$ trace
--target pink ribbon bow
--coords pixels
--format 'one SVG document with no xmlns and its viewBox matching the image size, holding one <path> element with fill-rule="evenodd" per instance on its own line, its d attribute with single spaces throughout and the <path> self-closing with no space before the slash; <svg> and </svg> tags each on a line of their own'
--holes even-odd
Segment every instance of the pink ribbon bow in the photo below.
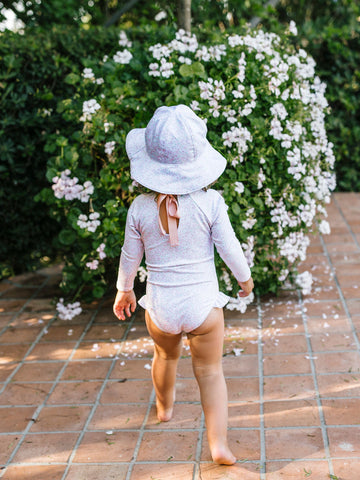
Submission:
<svg viewBox="0 0 360 480">
<path fill-rule="evenodd" d="M 178 209 L 179 207 L 177 199 L 172 195 L 159 194 L 157 200 L 158 211 L 158 215 L 159 225 L 161 231 L 165 236 L 166 232 L 163 227 L 160 216 L 160 209 L 161 203 L 165 200 L 166 213 L 167 217 L 170 242 L 171 247 L 179 245 L 177 225 L 177 220 L 180 216 Z"/>
</svg>

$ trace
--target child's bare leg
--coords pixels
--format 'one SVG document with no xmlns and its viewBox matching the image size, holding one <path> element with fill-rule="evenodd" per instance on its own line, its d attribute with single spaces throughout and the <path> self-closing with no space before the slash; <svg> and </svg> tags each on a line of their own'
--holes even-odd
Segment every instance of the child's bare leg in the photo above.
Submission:
<svg viewBox="0 0 360 480">
<path fill-rule="evenodd" d="M 152 366 L 152 377 L 156 395 L 157 416 L 159 420 L 165 422 L 170 420 L 172 416 L 175 396 L 176 370 L 181 351 L 182 344 L 181 340 L 182 334 L 175 335 L 166 333 L 160 330 L 152 321 L 146 310 L 145 317 L 148 330 L 150 335 L 154 341 L 155 345 L 154 356 Z"/>
<path fill-rule="evenodd" d="M 213 460 L 217 463 L 231 465 L 235 463 L 236 459 L 230 450 L 227 443 L 228 402 L 227 393 L 227 388 L 223 374 L 222 363 L 224 328 L 223 310 L 215 307 L 210 313 L 203 324 L 199 328 L 188 334 L 191 349 L 193 366 L 194 373 L 200 388 L 201 401 L 205 416 L 209 446 Z"/>
</svg>

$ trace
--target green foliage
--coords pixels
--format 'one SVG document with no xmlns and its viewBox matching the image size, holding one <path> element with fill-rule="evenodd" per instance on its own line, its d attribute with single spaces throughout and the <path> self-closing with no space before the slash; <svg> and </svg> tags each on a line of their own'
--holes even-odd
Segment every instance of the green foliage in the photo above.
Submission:
<svg viewBox="0 0 360 480">
<path fill-rule="evenodd" d="M 47 183 L 45 176 L 47 160 L 51 151 L 58 148 L 59 139 L 44 152 L 44 147 L 50 135 L 61 129 L 63 135 L 68 136 L 77 123 L 69 119 L 68 123 L 64 122 L 61 112 L 57 110 L 57 102 L 72 95 L 74 86 L 63 81 L 66 76 L 73 80 L 87 57 L 109 49 L 117 39 L 117 34 L 111 30 L 92 32 L 75 30 L 68 27 L 54 29 L 48 32 L 30 31 L 24 36 L 8 32 L 0 35 L 0 172 L 1 179 L 0 194 L 0 213 L 1 231 L 0 254 L 0 276 L 6 276 L 37 267 L 41 258 L 45 256 L 54 257 L 59 246 L 57 242 L 53 246 L 53 241 L 59 230 L 58 222 L 60 214 L 51 208 L 44 208 L 44 204 L 35 203 L 34 198 Z M 77 152 L 71 152 L 72 158 L 76 158 Z"/>
<path fill-rule="evenodd" d="M 120 31 L 120 47 L 117 41 L 104 54 L 104 50 L 92 58 L 83 58 L 83 69 L 74 70 L 65 77 L 70 95 L 58 103 L 57 112 L 65 120 L 65 128 L 47 138 L 46 150 L 52 155 L 48 162 L 47 178 L 53 185 L 54 190 L 44 189 L 39 197 L 58 215 L 62 228 L 57 241 L 64 253 L 66 263 L 62 285 L 65 295 L 77 298 L 80 294 L 88 300 L 102 295 L 110 279 L 114 279 L 122 242 L 127 209 L 136 194 L 130 177 L 129 164 L 125 151 L 125 137 L 133 127 L 145 127 L 157 106 L 183 103 L 192 106 L 208 124 L 208 140 L 228 158 L 228 167 L 217 184 L 230 208 L 229 215 L 247 254 L 259 292 L 275 292 L 286 278 L 292 278 L 299 260 L 305 257 L 307 243 L 304 234 L 311 229 L 313 223 L 335 185 L 331 172 L 333 157 L 322 124 L 326 103 L 322 93 L 323 86 L 314 77 L 312 59 L 303 51 L 295 51 L 287 37 L 257 32 L 244 36 L 234 35 L 230 37 L 216 33 L 204 43 L 198 43 L 196 38 L 177 33 L 177 42 L 169 42 L 176 32 L 167 29 L 149 29 L 131 30 L 131 40 Z M 236 294 L 236 282 L 232 279 L 221 260 L 216 259 L 221 287 Z M 106 259 L 100 254 L 105 247 Z"/>
</svg>

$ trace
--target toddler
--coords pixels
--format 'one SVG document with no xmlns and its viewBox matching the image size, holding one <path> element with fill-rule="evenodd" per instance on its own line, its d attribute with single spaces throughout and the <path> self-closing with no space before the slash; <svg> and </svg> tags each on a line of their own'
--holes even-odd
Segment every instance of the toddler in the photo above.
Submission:
<svg viewBox="0 0 360 480">
<path fill-rule="evenodd" d="M 130 206 L 127 217 L 124 243 L 120 259 L 114 313 L 121 321 L 135 311 L 136 303 L 133 282 L 144 253 L 148 274 L 146 293 L 138 302 L 145 310 L 146 325 L 155 345 L 152 367 L 152 377 L 156 395 L 157 417 L 164 422 L 171 420 L 175 398 L 176 370 L 182 347 L 182 333 L 186 333 L 189 340 L 194 374 L 200 389 L 201 402 L 204 413 L 210 450 L 214 463 L 231 465 L 237 460 L 227 445 L 228 406 L 227 391 L 222 366 L 224 327 L 223 308 L 229 298 L 219 290 L 214 261 L 214 246 L 234 275 L 242 289 L 238 295 L 245 297 L 254 289 L 251 274 L 242 250 L 229 221 L 226 204 L 218 191 L 205 188 L 216 181 L 226 167 L 226 159 L 210 145 L 206 138 L 207 126 L 187 105 L 158 108 L 146 128 L 130 130 L 126 140 L 126 148 L 130 161 L 132 179 L 154 192 L 139 195 Z"/>
</svg>

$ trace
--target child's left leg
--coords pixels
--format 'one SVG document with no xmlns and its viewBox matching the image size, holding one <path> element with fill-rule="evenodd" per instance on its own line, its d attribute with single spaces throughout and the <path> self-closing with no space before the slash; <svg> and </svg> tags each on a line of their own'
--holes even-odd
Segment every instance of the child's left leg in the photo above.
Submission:
<svg viewBox="0 0 360 480">
<path fill-rule="evenodd" d="M 147 310 L 145 314 L 146 325 L 150 335 L 154 341 L 155 345 L 154 356 L 152 366 L 152 377 L 156 395 L 157 416 L 160 421 L 169 421 L 172 417 L 175 394 L 176 372 L 177 366 L 181 351 L 182 345 L 181 341 L 182 337 L 181 333 L 176 335 L 163 332 L 153 323 Z"/>
</svg>

